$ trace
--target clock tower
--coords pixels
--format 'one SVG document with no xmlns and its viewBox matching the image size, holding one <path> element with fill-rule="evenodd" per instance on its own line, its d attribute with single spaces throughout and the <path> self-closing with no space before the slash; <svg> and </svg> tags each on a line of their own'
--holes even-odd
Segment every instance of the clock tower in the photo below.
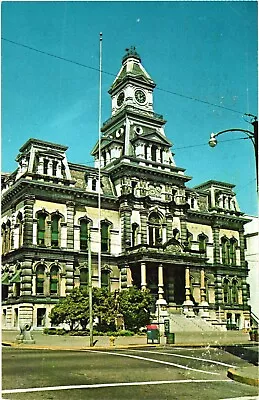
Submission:
<svg viewBox="0 0 259 400">
<path fill-rule="evenodd" d="M 126 106 L 132 105 L 131 106 L 144 110 L 153 111 L 153 90 L 156 85 L 150 76 L 142 66 L 140 56 L 136 51 L 135 47 L 126 48 L 126 53 L 122 60 L 122 66 L 113 83 L 109 91 L 112 98 L 112 115 L 114 115 L 122 110 Z"/>
</svg>

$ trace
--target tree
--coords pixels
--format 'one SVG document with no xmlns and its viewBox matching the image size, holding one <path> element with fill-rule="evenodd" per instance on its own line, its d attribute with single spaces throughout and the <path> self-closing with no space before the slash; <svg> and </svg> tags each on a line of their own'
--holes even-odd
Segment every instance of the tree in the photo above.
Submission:
<svg viewBox="0 0 259 400">
<path fill-rule="evenodd" d="M 59 301 L 54 307 L 51 311 L 50 316 L 51 323 L 54 325 L 58 325 L 62 323 L 66 323 L 70 326 L 70 330 L 74 329 L 76 325 L 80 323 L 83 329 L 85 329 L 89 321 L 89 309 L 88 292 L 86 289 L 74 288 L 69 295 Z"/>
<path fill-rule="evenodd" d="M 130 288 L 120 292 L 117 299 L 118 303 L 118 311 L 122 314 L 124 319 L 125 329 L 130 330 L 136 332 L 142 327 L 147 325 L 150 321 L 150 316 L 152 304 L 153 300 L 149 290 L 140 290 L 135 287 Z"/>
<path fill-rule="evenodd" d="M 116 330 L 115 320 L 116 316 L 116 312 L 115 293 L 111 292 L 107 289 L 103 288 L 93 288 L 93 313 L 94 317 L 98 317 L 99 322 L 96 328 L 101 331 L 112 331 Z"/>
</svg>

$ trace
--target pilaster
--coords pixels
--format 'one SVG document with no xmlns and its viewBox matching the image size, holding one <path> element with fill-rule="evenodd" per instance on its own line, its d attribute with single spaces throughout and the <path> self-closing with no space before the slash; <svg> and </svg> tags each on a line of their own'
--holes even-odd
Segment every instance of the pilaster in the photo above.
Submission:
<svg viewBox="0 0 259 400">
<path fill-rule="evenodd" d="M 25 197 L 24 206 L 24 233 L 23 240 L 24 246 L 32 245 L 33 241 L 33 209 L 35 200 L 35 196 L 27 196 Z"/>
</svg>

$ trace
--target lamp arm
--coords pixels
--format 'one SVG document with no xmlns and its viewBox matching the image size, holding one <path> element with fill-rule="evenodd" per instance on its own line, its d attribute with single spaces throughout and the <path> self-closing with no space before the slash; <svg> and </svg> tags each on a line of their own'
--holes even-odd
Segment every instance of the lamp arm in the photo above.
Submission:
<svg viewBox="0 0 259 400">
<path fill-rule="evenodd" d="M 211 137 L 215 138 L 220 135 L 227 132 L 232 132 L 236 131 L 245 133 L 252 142 L 254 146 L 255 147 L 256 147 L 255 142 L 255 133 L 251 131 L 238 128 L 232 128 L 234 129 L 229 129 L 218 132 L 215 134 L 211 134 Z"/>
</svg>

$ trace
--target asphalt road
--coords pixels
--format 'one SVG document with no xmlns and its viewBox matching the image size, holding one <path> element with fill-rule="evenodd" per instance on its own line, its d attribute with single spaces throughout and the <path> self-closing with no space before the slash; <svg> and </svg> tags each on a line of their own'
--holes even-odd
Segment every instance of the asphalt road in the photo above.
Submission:
<svg viewBox="0 0 259 400">
<path fill-rule="evenodd" d="M 240 398 L 243 396 L 257 398 L 258 388 L 238 383 L 227 378 L 227 368 L 232 367 L 242 367 L 249 364 L 245 361 L 223 350 L 210 348 L 188 349 L 174 348 L 170 349 L 154 348 L 100 351 L 98 350 L 72 351 L 31 350 L 4 347 L 2 353 L 2 400 L 9 400 L 87 400 L 95 399 L 102 400 L 169 400 L 173 399 L 212 400 Z"/>
</svg>

